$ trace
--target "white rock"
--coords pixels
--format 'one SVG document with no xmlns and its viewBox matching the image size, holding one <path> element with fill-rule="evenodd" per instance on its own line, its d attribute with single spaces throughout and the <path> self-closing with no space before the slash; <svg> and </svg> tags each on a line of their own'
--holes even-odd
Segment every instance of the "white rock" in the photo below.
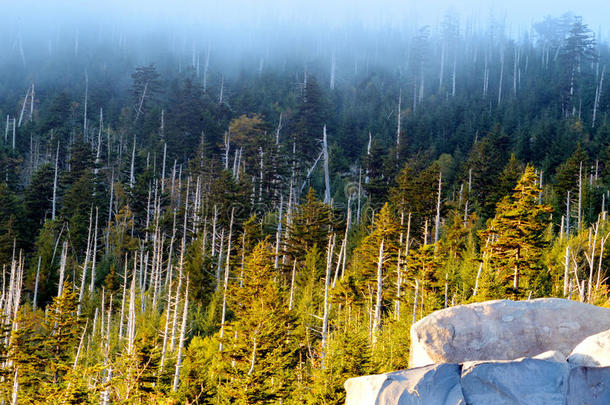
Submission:
<svg viewBox="0 0 610 405">
<path fill-rule="evenodd" d="M 566 362 L 566 355 L 556 350 L 551 350 L 549 351 L 544 352 L 532 357 L 534 359 L 545 360 L 549 361 L 562 362 Z"/>
<path fill-rule="evenodd" d="M 610 404 L 610 367 L 575 367 L 570 371 L 566 405 L 606 405 Z"/>
<path fill-rule="evenodd" d="M 568 362 L 572 365 L 577 366 L 602 367 L 610 366 L 610 329 L 605 331 L 588 337 L 576 346 L 568 358 Z"/>
<path fill-rule="evenodd" d="M 377 375 L 353 378 L 346 381 L 345 386 L 347 394 L 346 405 L 458 405 L 465 404 L 460 385 L 460 366 L 456 364 L 441 364 Z"/>
<path fill-rule="evenodd" d="M 569 366 L 565 363 L 534 359 L 525 359 L 520 361 L 470 362 L 463 365 L 461 383 L 463 394 L 467 404 L 472 405 L 565 405 Z"/>
<path fill-rule="evenodd" d="M 346 392 L 346 405 L 374 404 L 383 385 L 387 379 L 387 374 L 380 374 L 378 375 L 370 375 L 352 378 L 347 380 L 344 385 Z"/>
<path fill-rule="evenodd" d="M 610 328 L 610 309 L 603 308 L 570 300 L 550 298 L 523 301 L 498 300 L 459 306 L 437 311 L 415 323 L 411 328 L 411 368 L 434 363 L 460 363 L 471 360 L 510 360 L 522 357 L 529 357 L 551 350 L 568 353 L 584 338 Z"/>
</svg>

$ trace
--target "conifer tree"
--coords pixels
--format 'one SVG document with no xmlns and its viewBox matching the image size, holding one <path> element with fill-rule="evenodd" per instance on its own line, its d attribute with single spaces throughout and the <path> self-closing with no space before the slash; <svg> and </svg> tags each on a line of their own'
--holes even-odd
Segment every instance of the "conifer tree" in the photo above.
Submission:
<svg viewBox="0 0 610 405">
<path fill-rule="evenodd" d="M 258 244 L 246 261 L 243 274 L 243 285 L 236 284 L 230 289 L 231 307 L 234 313 L 234 319 L 227 324 L 221 359 L 218 365 L 219 391 L 222 400 L 240 404 L 269 403 L 288 398 L 290 394 L 291 384 L 294 378 L 293 371 L 298 362 L 296 351 L 298 344 L 293 335 L 295 320 L 294 314 L 288 309 L 284 295 L 280 289 L 274 275 L 272 247 L 267 241 Z"/>
<path fill-rule="evenodd" d="M 490 267 L 489 271 L 496 272 L 497 278 L 505 293 L 509 293 L 515 297 L 525 297 L 529 290 L 536 296 L 543 294 L 547 287 L 544 282 L 544 268 L 541 261 L 543 250 L 548 244 L 544 238 L 544 234 L 547 227 L 551 208 L 546 205 L 541 205 L 538 201 L 540 190 L 537 184 L 537 177 L 533 167 L 528 165 L 511 196 L 507 196 L 498 204 L 496 214 L 485 231 L 481 232 L 482 241 L 489 238 L 490 242 L 483 250 L 488 257 Z"/>
<path fill-rule="evenodd" d="M 388 203 L 386 203 L 375 217 L 374 227 L 371 232 L 362 242 L 354 253 L 355 271 L 355 276 L 360 289 L 365 297 L 369 299 L 371 323 L 371 337 L 374 342 L 381 325 L 383 315 L 385 311 L 385 300 L 390 297 L 394 282 L 388 283 L 389 277 L 394 275 L 396 264 L 398 226 Z"/>
</svg>

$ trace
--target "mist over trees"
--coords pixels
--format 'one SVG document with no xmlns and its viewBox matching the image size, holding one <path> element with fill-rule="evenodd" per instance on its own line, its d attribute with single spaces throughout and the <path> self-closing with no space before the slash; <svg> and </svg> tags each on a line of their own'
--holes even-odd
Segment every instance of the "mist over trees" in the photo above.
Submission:
<svg viewBox="0 0 610 405">
<path fill-rule="evenodd" d="M 244 21 L 239 36 L 220 21 L 209 25 L 160 23 L 146 27 L 105 19 L 60 20 L 32 28 L 33 17 L 2 25 L 0 72 L 0 264 L 2 268 L 0 397 L 10 403 L 343 403 L 345 379 L 362 374 L 390 371 L 408 367 L 409 325 L 436 309 L 485 299 L 561 297 L 609 306 L 607 209 L 610 183 L 610 132 L 606 66 L 610 61 L 608 43 L 578 15 L 542 16 L 516 35 L 504 17 L 480 21 L 450 10 L 435 24 L 330 24 L 323 29 L 287 29 L 289 19 Z"/>
</svg>

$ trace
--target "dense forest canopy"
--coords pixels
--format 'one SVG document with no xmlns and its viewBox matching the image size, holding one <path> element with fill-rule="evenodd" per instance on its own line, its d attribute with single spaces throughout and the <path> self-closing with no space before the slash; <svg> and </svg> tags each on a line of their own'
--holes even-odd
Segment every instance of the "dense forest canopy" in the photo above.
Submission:
<svg viewBox="0 0 610 405">
<path fill-rule="evenodd" d="M 607 306 L 610 298 L 607 204 L 610 197 L 609 47 L 582 17 L 570 13 L 540 18 L 516 34 L 506 18 L 491 18 L 484 23 L 449 10 L 435 24 L 310 24 L 309 31 L 288 30 L 289 18 L 266 25 L 263 20 L 221 19 L 204 27 L 188 20 L 178 29 L 160 21 L 149 27 L 114 24 L 91 16 L 69 23 L 61 19 L 30 29 L 36 18 L 16 19 L 2 26 L 0 74 L 0 264 L 2 268 L 0 397 L 13 403 L 343 403 L 343 383 L 348 377 L 408 367 L 409 325 L 433 311 L 453 305 L 498 298 L 562 297 Z M 246 34 L 225 36 L 226 28 L 242 25 Z"/>
</svg>

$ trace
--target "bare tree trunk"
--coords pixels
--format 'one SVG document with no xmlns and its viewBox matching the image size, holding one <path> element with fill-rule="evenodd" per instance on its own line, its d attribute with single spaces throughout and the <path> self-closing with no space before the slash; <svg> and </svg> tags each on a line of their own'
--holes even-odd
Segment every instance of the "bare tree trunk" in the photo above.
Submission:
<svg viewBox="0 0 610 405">
<path fill-rule="evenodd" d="M 221 232 L 220 241 L 220 247 L 217 261 L 216 276 L 217 285 L 216 286 L 216 290 L 220 290 L 221 275 L 222 261 L 223 259 L 222 254 L 223 256 L 224 236 L 224 227 Z"/>
<path fill-rule="evenodd" d="M 416 282 L 415 287 L 414 301 L 412 319 L 412 324 L 416 323 L 417 317 L 418 298 L 419 296 L 419 281 L 416 277 L 415 282 Z"/>
<path fill-rule="evenodd" d="M 226 315 L 227 294 L 228 288 L 229 277 L 230 263 L 231 247 L 232 231 L 234 216 L 234 206 L 231 211 L 231 216 L 227 246 L 227 252 L 225 270 L 224 278 L 223 295 L 222 305 L 221 322 L 221 327 L 219 337 L 220 342 L 219 345 L 219 352 L 222 352 L 223 346 L 222 340 L 224 336 L 225 321 Z"/>
<path fill-rule="evenodd" d="M 385 240 L 382 238 L 379 248 L 379 253 L 377 265 L 377 287 L 376 292 L 375 313 L 373 323 L 373 331 L 372 340 L 373 344 L 376 342 L 378 329 L 380 328 L 381 322 L 381 313 L 383 286 L 383 271 L 384 249 L 384 244 Z"/>
<path fill-rule="evenodd" d="M 323 369 L 324 367 L 324 359 L 326 352 L 326 348 L 328 329 L 329 314 L 330 310 L 329 296 L 329 292 L 331 272 L 333 250 L 335 241 L 335 233 L 329 238 L 329 242 L 327 250 L 327 258 L 325 278 L 324 303 L 323 321 L 322 328 L 322 334 L 321 343 L 322 349 Z"/>
<path fill-rule="evenodd" d="M 57 297 L 61 296 L 63 289 L 64 280 L 65 276 L 65 272 L 67 256 L 68 242 L 64 240 L 63 244 L 61 257 L 60 261 L 59 278 L 58 288 L 58 292 Z"/>
<path fill-rule="evenodd" d="M 11 398 L 11 404 L 13 405 L 17 405 L 18 403 L 18 396 L 19 388 L 18 373 L 19 367 L 16 367 L 15 370 L 13 380 L 13 384 Z"/>
<path fill-rule="evenodd" d="M 439 241 L 440 219 L 441 200 L 442 184 L 442 172 L 439 171 L 438 193 L 437 196 L 437 205 L 436 210 L 435 227 L 434 242 L 435 244 Z M 437 246 L 435 246 L 435 253 L 437 249 Z"/>
<path fill-rule="evenodd" d="M 95 223 L 93 243 L 92 259 L 91 278 L 90 289 L 89 287 L 90 292 L 93 292 L 95 283 L 95 270 L 96 266 L 97 248 L 97 243 L 98 221 L 98 216 L 99 210 L 97 206 L 96 208 L 96 212 Z"/>
<path fill-rule="evenodd" d="M 283 194 L 280 198 L 279 216 L 276 233 L 276 243 L 275 250 L 274 265 L 274 269 L 277 270 L 279 263 L 279 251 L 281 242 L 283 213 Z M 232 214 L 233 216 L 233 209 Z"/>
<path fill-rule="evenodd" d="M 402 91 L 400 88 L 399 93 L 398 105 L 397 114 L 397 123 L 396 144 L 396 158 L 398 161 L 399 155 L 400 140 L 401 130 L 401 105 Z M 442 83 L 442 71 L 441 73 L 441 85 Z"/>
<path fill-rule="evenodd" d="M 463 219 L 464 223 L 464 226 L 466 226 L 466 222 L 469 212 L 469 200 L 471 192 L 472 182 L 472 168 L 469 168 L 469 169 L 468 192 L 464 210 L 464 215 Z"/>
<path fill-rule="evenodd" d="M 133 187 L 135 183 L 135 161 L 136 141 L 136 137 L 134 134 L 132 153 L 130 169 L 130 178 L 129 183 L 130 189 L 133 189 Z"/>
<path fill-rule="evenodd" d="M 134 122 L 137 122 L 139 117 L 142 113 L 143 112 L 142 110 L 143 106 L 147 91 L 148 86 L 148 82 L 146 82 L 143 90 L 141 98 L 139 104 L 138 108 Z"/>
<path fill-rule="evenodd" d="M 589 274 L 588 283 L 587 298 L 587 302 L 591 303 L 594 273 L 595 267 L 595 260 L 596 248 L 600 223 L 598 218 L 597 223 L 593 225 L 594 234 L 592 242 L 591 239 L 591 229 L 589 229 L 589 241 L 588 246 L 589 252 L 584 252 L 585 257 L 589 265 Z"/>
<path fill-rule="evenodd" d="M 135 324 L 136 320 L 135 311 L 135 303 L 136 281 L 136 274 L 135 270 L 132 276 L 132 280 L 130 290 L 130 300 L 129 304 L 128 325 L 127 329 L 128 343 L 128 353 L 131 354 L 133 353 L 133 348 L 135 337 Z M 137 263 L 137 251 L 134 254 L 134 262 Z"/>
<path fill-rule="evenodd" d="M 83 329 L 77 350 L 74 361 L 73 366 L 73 371 L 77 370 L 76 369 L 82 348 L 88 324 L 88 319 L 86 319 L 86 323 Z"/>
<path fill-rule="evenodd" d="M 372 137 L 370 130 L 369 133 L 369 138 L 367 146 L 367 165 L 365 171 L 365 184 L 368 184 L 370 180 L 369 177 L 369 164 L 371 157 Z"/>
<path fill-rule="evenodd" d="M 182 365 L 182 353 L 183 351 L 186 332 L 188 313 L 188 306 L 189 284 L 189 278 L 187 274 L 187 280 L 184 299 L 184 305 L 182 321 L 179 343 L 176 365 L 176 369 L 173 384 L 173 392 L 177 392 L 179 382 Z"/>
<path fill-rule="evenodd" d="M 33 309 L 36 310 L 37 306 L 38 285 L 39 281 L 39 277 L 41 265 L 41 256 L 39 256 L 38 258 L 37 273 L 36 271 L 35 285 L 33 299 Z"/>
<path fill-rule="evenodd" d="M 328 151 L 327 138 L 326 125 L 324 125 L 323 132 L 323 146 L 324 164 L 325 192 L 324 203 L 329 204 L 331 200 L 330 182 L 329 169 L 329 155 Z"/>
<path fill-rule="evenodd" d="M 217 229 L 216 231 L 218 212 L 217 205 L 214 205 L 214 214 L 212 224 L 212 231 L 211 252 L 211 256 L 214 257 L 215 255 L 215 249 L 216 239 Z"/>
<path fill-rule="evenodd" d="M 16 118 L 13 118 L 12 135 L 12 149 L 15 150 L 16 146 Z"/>
<path fill-rule="evenodd" d="M 164 190 L 165 177 L 166 165 L 167 144 L 168 143 L 164 143 L 163 159 L 162 166 L 161 186 L 161 194 L 163 194 Z"/>
<path fill-rule="evenodd" d="M 566 230 L 566 236 L 569 237 L 570 231 L 570 190 L 567 191 L 566 204 L 566 227 L 565 232 Z"/>
<path fill-rule="evenodd" d="M 404 210 L 401 210 L 399 242 L 398 255 L 396 269 L 396 282 L 395 309 L 395 319 L 398 320 L 400 319 L 400 303 L 401 295 L 402 273 L 402 257 L 401 259 L 402 248 L 404 241 L 404 236 L 403 232 L 404 224 Z"/>
<path fill-rule="evenodd" d="M 582 230 L 581 229 L 582 209 L 582 187 L 583 183 L 582 172 L 582 162 L 580 162 L 579 172 L 578 189 L 578 216 L 577 223 L 578 231 Z"/>
<path fill-rule="evenodd" d="M 473 297 L 477 295 L 478 291 L 479 282 L 483 266 L 483 261 L 480 262 L 475 281 L 475 285 L 473 293 Z"/>
<path fill-rule="evenodd" d="M 568 289 L 569 283 L 569 279 L 570 257 L 570 247 L 568 244 L 566 247 L 565 259 L 564 272 L 564 276 L 563 293 L 564 297 L 567 297 L 569 292 Z"/>
<path fill-rule="evenodd" d="M 175 347 L 176 328 L 178 319 L 179 304 L 181 287 L 182 287 L 183 269 L 183 264 L 184 252 L 186 248 L 185 241 L 185 237 L 183 236 L 181 248 L 179 267 L 178 284 L 175 297 L 173 318 L 172 325 L 171 337 L 170 342 L 170 351 L 173 352 Z"/>
<path fill-rule="evenodd" d="M 356 220 L 357 224 L 360 224 L 361 204 L 361 188 L 362 170 L 360 166 L 359 170 L 358 187 L 358 192 L 357 211 Z"/>
<path fill-rule="evenodd" d="M 603 89 L 603 81 L 605 74 L 606 66 L 604 65 L 601 75 L 599 83 L 597 87 L 596 92 L 594 104 L 593 116 L 592 121 L 592 127 L 595 127 L 597 115 L 597 111 L 599 107 L 601 96 Z"/>
<path fill-rule="evenodd" d="M 77 311 L 77 315 L 81 315 L 82 303 L 84 297 L 84 293 L 86 280 L 87 268 L 90 255 L 91 247 L 91 237 L 93 221 L 93 211 L 91 206 L 90 213 L 89 223 L 88 230 L 88 235 L 85 259 L 81 276 L 81 282 L 79 292 L 79 301 Z"/>
<path fill-rule="evenodd" d="M 291 279 L 291 284 L 289 298 L 289 310 L 293 310 L 294 297 L 295 285 L 296 265 L 296 259 L 294 259 L 293 264 Z"/>
<path fill-rule="evenodd" d="M 58 141 L 56 152 L 55 163 L 54 180 L 53 187 L 52 208 L 52 220 L 55 220 L 56 214 L 57 191 L 58 173 L 58 165 L 59 147 L 59 143 Z"/>
<path fill-rule="evenodd" d="M 125 305 L 126 297 L 126 287 L 128 275 L 127 267 L 128 263 L 127 252 L 125 255 L 125 259 L 123 279 L 122 297 L 121 304 L 121 309 L 119 323 L 119 329 L 118 336 L 119 342 L 123 336 L 124 314 Z M 134 275 L 137 270 L 136 266 L 136 262 L 134 259 Z"/>
<path fill-rule="evenodd" d="M 164 330 L 163 335 L 163 341 L 161 357 L 160 363 L 159 376 L 161 376 L 163 371 L 167 349 L 168 338 L 170 317 L 172 296 L 171 281 L 168 286 L 167 301 L 165 320 Z"/>
<path fill-rule="evenodd" d="M 30 95 L 31 87 L 29 87 L 26 93 L 26 95 L 23 101 L 18 123 L 18 127 L 21 127 L 25 110 L 28 99 Z"/>
</svg>

